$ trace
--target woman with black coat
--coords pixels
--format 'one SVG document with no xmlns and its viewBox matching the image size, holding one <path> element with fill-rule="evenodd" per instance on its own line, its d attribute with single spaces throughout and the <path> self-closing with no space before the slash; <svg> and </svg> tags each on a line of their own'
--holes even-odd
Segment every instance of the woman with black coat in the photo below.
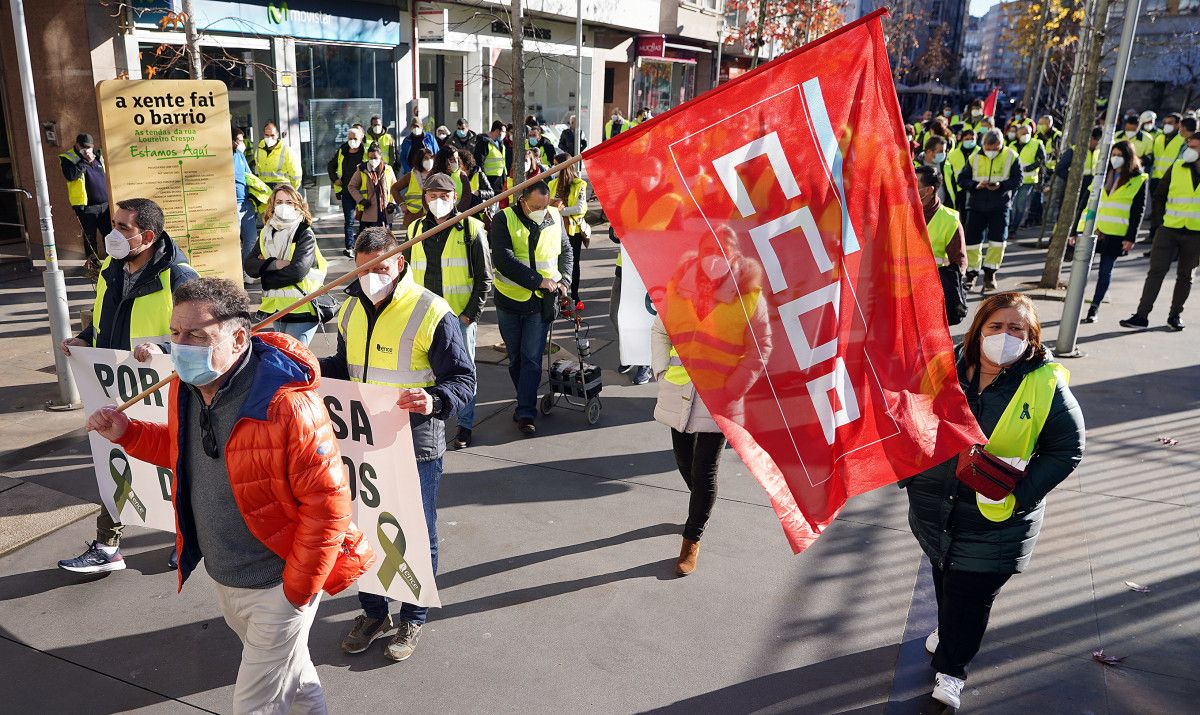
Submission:
<svg viewBox="0 0 1200 715">
<path fill-rule="evenodd" d="M 1113 144 L 1110 156 L 1110 168 L 1106 174 L 1095 223 L 1097 239 L 1096 250 L 1100 257 L 1096 287 L 1088 312 L 1082 323 L 1093 323 L 1110 284 L 1113 268 L 1118 258 L 1128 253 L 1136 242 L 1136 237 L 1145 209 L 1145 196 L 1144 185 L 1148 178 L 1130 141 L 1123 140 Z M 1083 231 L 1086 218 L 1081 216 L 1078 229 Z"/>
<path fill-rule="evenodd" d="M 958 456 L 900 483 L 909 498 L 909 525 L 931 564 L 938 606 L 938 627 L 925 642 L 937 675 L 932 698 L 957 709 L 969 664 L 980 648 L 994 598 L 1012 575 L 1026 570 L 1044 517 L 1046 495 L 1071 474 L 1082 458 L 1084 447 L 1083 415 L 1067 384 L 1070 375 L 1040 342 L 1040 324 L 1032 300 L 1020 293 L 998 293 L 983 301 L 957 355 L 958 378 L 971 410 L 984 433 L 989 435 L 987 451 L 1025 472 L 1008 497 L 993 502 L 957 478 Z"/>
</svg>

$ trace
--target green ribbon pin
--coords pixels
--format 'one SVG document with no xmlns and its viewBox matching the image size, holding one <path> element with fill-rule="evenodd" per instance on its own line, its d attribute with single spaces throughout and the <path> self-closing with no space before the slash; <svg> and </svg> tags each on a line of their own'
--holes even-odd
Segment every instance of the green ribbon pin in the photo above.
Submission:
<svg viewBox="0 0 1200 715">
<path fill-rule="evenodd" d="M 140 499 L 133 490 L 133 481 L 131 467 L 128 457 L 119 449 L 113 448 L 109 456 L 109 466 L 110 474 L 117 486 L 114 496 L 115 507 L 118 518 L 127 502 L 132 504 L 135 510 L 144 522 L 146 518 L 146 508 Z M 120 470 L 115 464 L 119 460 L 125 465 Z"/>
<path fill-rule="evenodd" d="M 386 511 L 379 515 L 377 526 L 377 534 L 380 546 L 384 553 L 384 557 L 377 576 L 384 588 L 388 590 L 395 576 L 399 575 L 408 586 L 415 597 L 419 598 L 422 586 L 404 557 L 406 542 L 404 534 L 396 517 Z M 396 527 L 396 534 L 395 538 L 389 538 L 383 529 L 386 524 Z"/>
</svg>

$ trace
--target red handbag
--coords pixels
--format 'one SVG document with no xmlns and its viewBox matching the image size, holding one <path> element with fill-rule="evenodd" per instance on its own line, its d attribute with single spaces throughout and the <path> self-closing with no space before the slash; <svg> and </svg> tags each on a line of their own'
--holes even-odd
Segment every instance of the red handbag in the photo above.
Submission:
<svg viewBox="0 0 1200 715">
<path fill-rule="evenodd" d="M 1004 500 L 1026 475 L 1026 471 L 1015 467 L 983 449 L 983 445 L 972 445 L 959 456 L 955 477 L 987 498 L 996 501 Z"/>
</svg>

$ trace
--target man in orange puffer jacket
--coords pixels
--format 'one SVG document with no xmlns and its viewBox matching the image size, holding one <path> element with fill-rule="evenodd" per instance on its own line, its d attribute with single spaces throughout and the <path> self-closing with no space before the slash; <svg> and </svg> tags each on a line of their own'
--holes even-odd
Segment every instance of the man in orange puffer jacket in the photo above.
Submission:
<svg viewBox="0 0 1200 715">
<path fill-rule="evenodd" d="M 242 288 L 225 279 L 203 278 L 176 289 L 171 320 L 172 356 L 177 375 L 171 386 L 167 425 L 132 420 L 110 407 L 91 415 L 87 427 L 123 447 L 132 457 L 173 470 L 172 497 L 176 515 L 179 589 L 201 560 L 215 582 L 223 617 L 244 643 L 232 712 L 287 712 L 294 704 L 300 712 L 326 713 L 322 688 L 308 652 L 307 640 L 322 590 L 332 595 L 344 589 L 364 573 L 375 559 L 370 547 L 351 521 L 351 493 L 327 411 L 316 389 L 320 379 L 317 360 L 300 342 L 282 333 L 250 334 L 250 302 Z"/>
</svg>

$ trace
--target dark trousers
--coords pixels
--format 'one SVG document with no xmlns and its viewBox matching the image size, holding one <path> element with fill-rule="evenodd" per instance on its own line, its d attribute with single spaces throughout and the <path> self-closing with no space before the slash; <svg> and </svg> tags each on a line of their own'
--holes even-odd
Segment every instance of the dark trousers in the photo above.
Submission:
<svg viewBox="0 0 1200 715">
<path fill-rule="evenodd" d="M 540 311 L 526 314 L 509 311 L 498 306 L 496 312 L 499 329 L 505 344 L 508 357 L 510 377 L 516 390 L 517 402 L 514 415 L 515 419 L 527 418 L 531 420 L 536 419 L 538 394 L 542 373 L 541 361 L 545 351 L 550 323 L 545 320 Z"/>
<path fill-rule="evenodd" d="M 581 262 L 581 255 L 583 248 L 583 235 L 581 231 L 580 233 L 569 234 L 569 240 L 574 260 L 572 272 L 572 279 L 570 289 L 571 299 L 574 303 L 579 301 L 580 266 Z"/>
<path fill-rule="evenodd" d="M 96 521 L 97 533 L 96 540 L 100 543 L 106 546 L 115 547 L 119 546 L 120 538 L 123 527 L 121 522 L 113 520 L 105 506 L 101 505 Z"/>
<path fill-rule="evenodd" d="M 345 248 L 349 250 L 353 249 L 355 239 L 357 232 L 355 228 L 357 204 L 350 194 L 349 190 L 344 190 L 342 194 L 341 203 L 344 220 L 344 234 Z"/>
<path fill-rule="evenodd" d="M 1004 256 L 1004 245 L 1007 239 L 1009 224 L 1009 208 L 1001 208 L 984 210 L 972 208 L 964 225 L 968 257 L 968 266 L 970 270 L 978 270 L 981 259 L 983 265 L 989 268 L 998 268 Z M 986 255 L 982 253 L 982 245 L 985 241 L 985 235 L 988 248 Z"/>
<path fill-rule="evenodd" d="M 1093 306 L 1098 310 L 1099 306 L 1102 302 L 1107 292 L 1110 285 L 1113 268 L 1117 260 L 1117 256 L 1100 255 L 1099 267 L 1095 292 L 1092 301 Z M 1120 239 L 1112 238 L 1108 240 L 1118 240 Z"/>
<path fill-rule="evenodd" d="M 112 231 L 110 215 L 108 203 L 73 207 L 77 217 L 80 223 L 83 235 L 85 254 L 85 259 L 98 258 L 97 245 L 97 236 L 101 242 L 106 235 Z"/>
<path fill-rule="evenodd" d="M 421 487 L 422 502 L 428 533 L 433 572 L 436 576 L 438 570 L 438 543 L 436 523 L 436 509 L 438 494 L 443 467 L 443 458 L 439 457 L 431 461 L 417 462 L 417 469 Z M 382 619 L 387 617 L 389 610 L 388 604 L 392 599 L 376 594 L 359 592 L 359 602 L 368 618 Z M 428 618 L 428 608 L 404 603 L 399 613 L 399 619 L 422 626 Z"/>
<path fill-rule="evenodd" d="M 680 472 L 691 493 L 687 520 L 682 534 L 685 539 L 699 541 L 717 499 L 717 477 L 721 453 L 726 443 L 724 435 L 719 432 L 706 432 L 684 433 L 672 429 L 673 452 Z"/>
<path fill-rule="evenodd" d="M 935 564 L 932 572 L 938 608 L 939 645 L 932 658 L 931 667 L 941 673 L 963 679 L 967 677 L 967 667 L 978 652 L 987 627 L 993 602 L 1004 584 L 1011 578 L 1011 574 L 983 573 L 954 570 L 941 571 Z"/>
<path fill-rule="evenodd" d="M 1190 293 L 1195 271 L 1200 262 L 1200 233 L 1159 226 L 1152 244 L 1149 269 L 1137 311 L 1138 316 L 1148 317 L 1160 290 L 1163 281 L 1170 268 L 1172 261 L 1178 258 L 1178 265 L 1169 316 L 1179 316 Z"/>
</svg>

